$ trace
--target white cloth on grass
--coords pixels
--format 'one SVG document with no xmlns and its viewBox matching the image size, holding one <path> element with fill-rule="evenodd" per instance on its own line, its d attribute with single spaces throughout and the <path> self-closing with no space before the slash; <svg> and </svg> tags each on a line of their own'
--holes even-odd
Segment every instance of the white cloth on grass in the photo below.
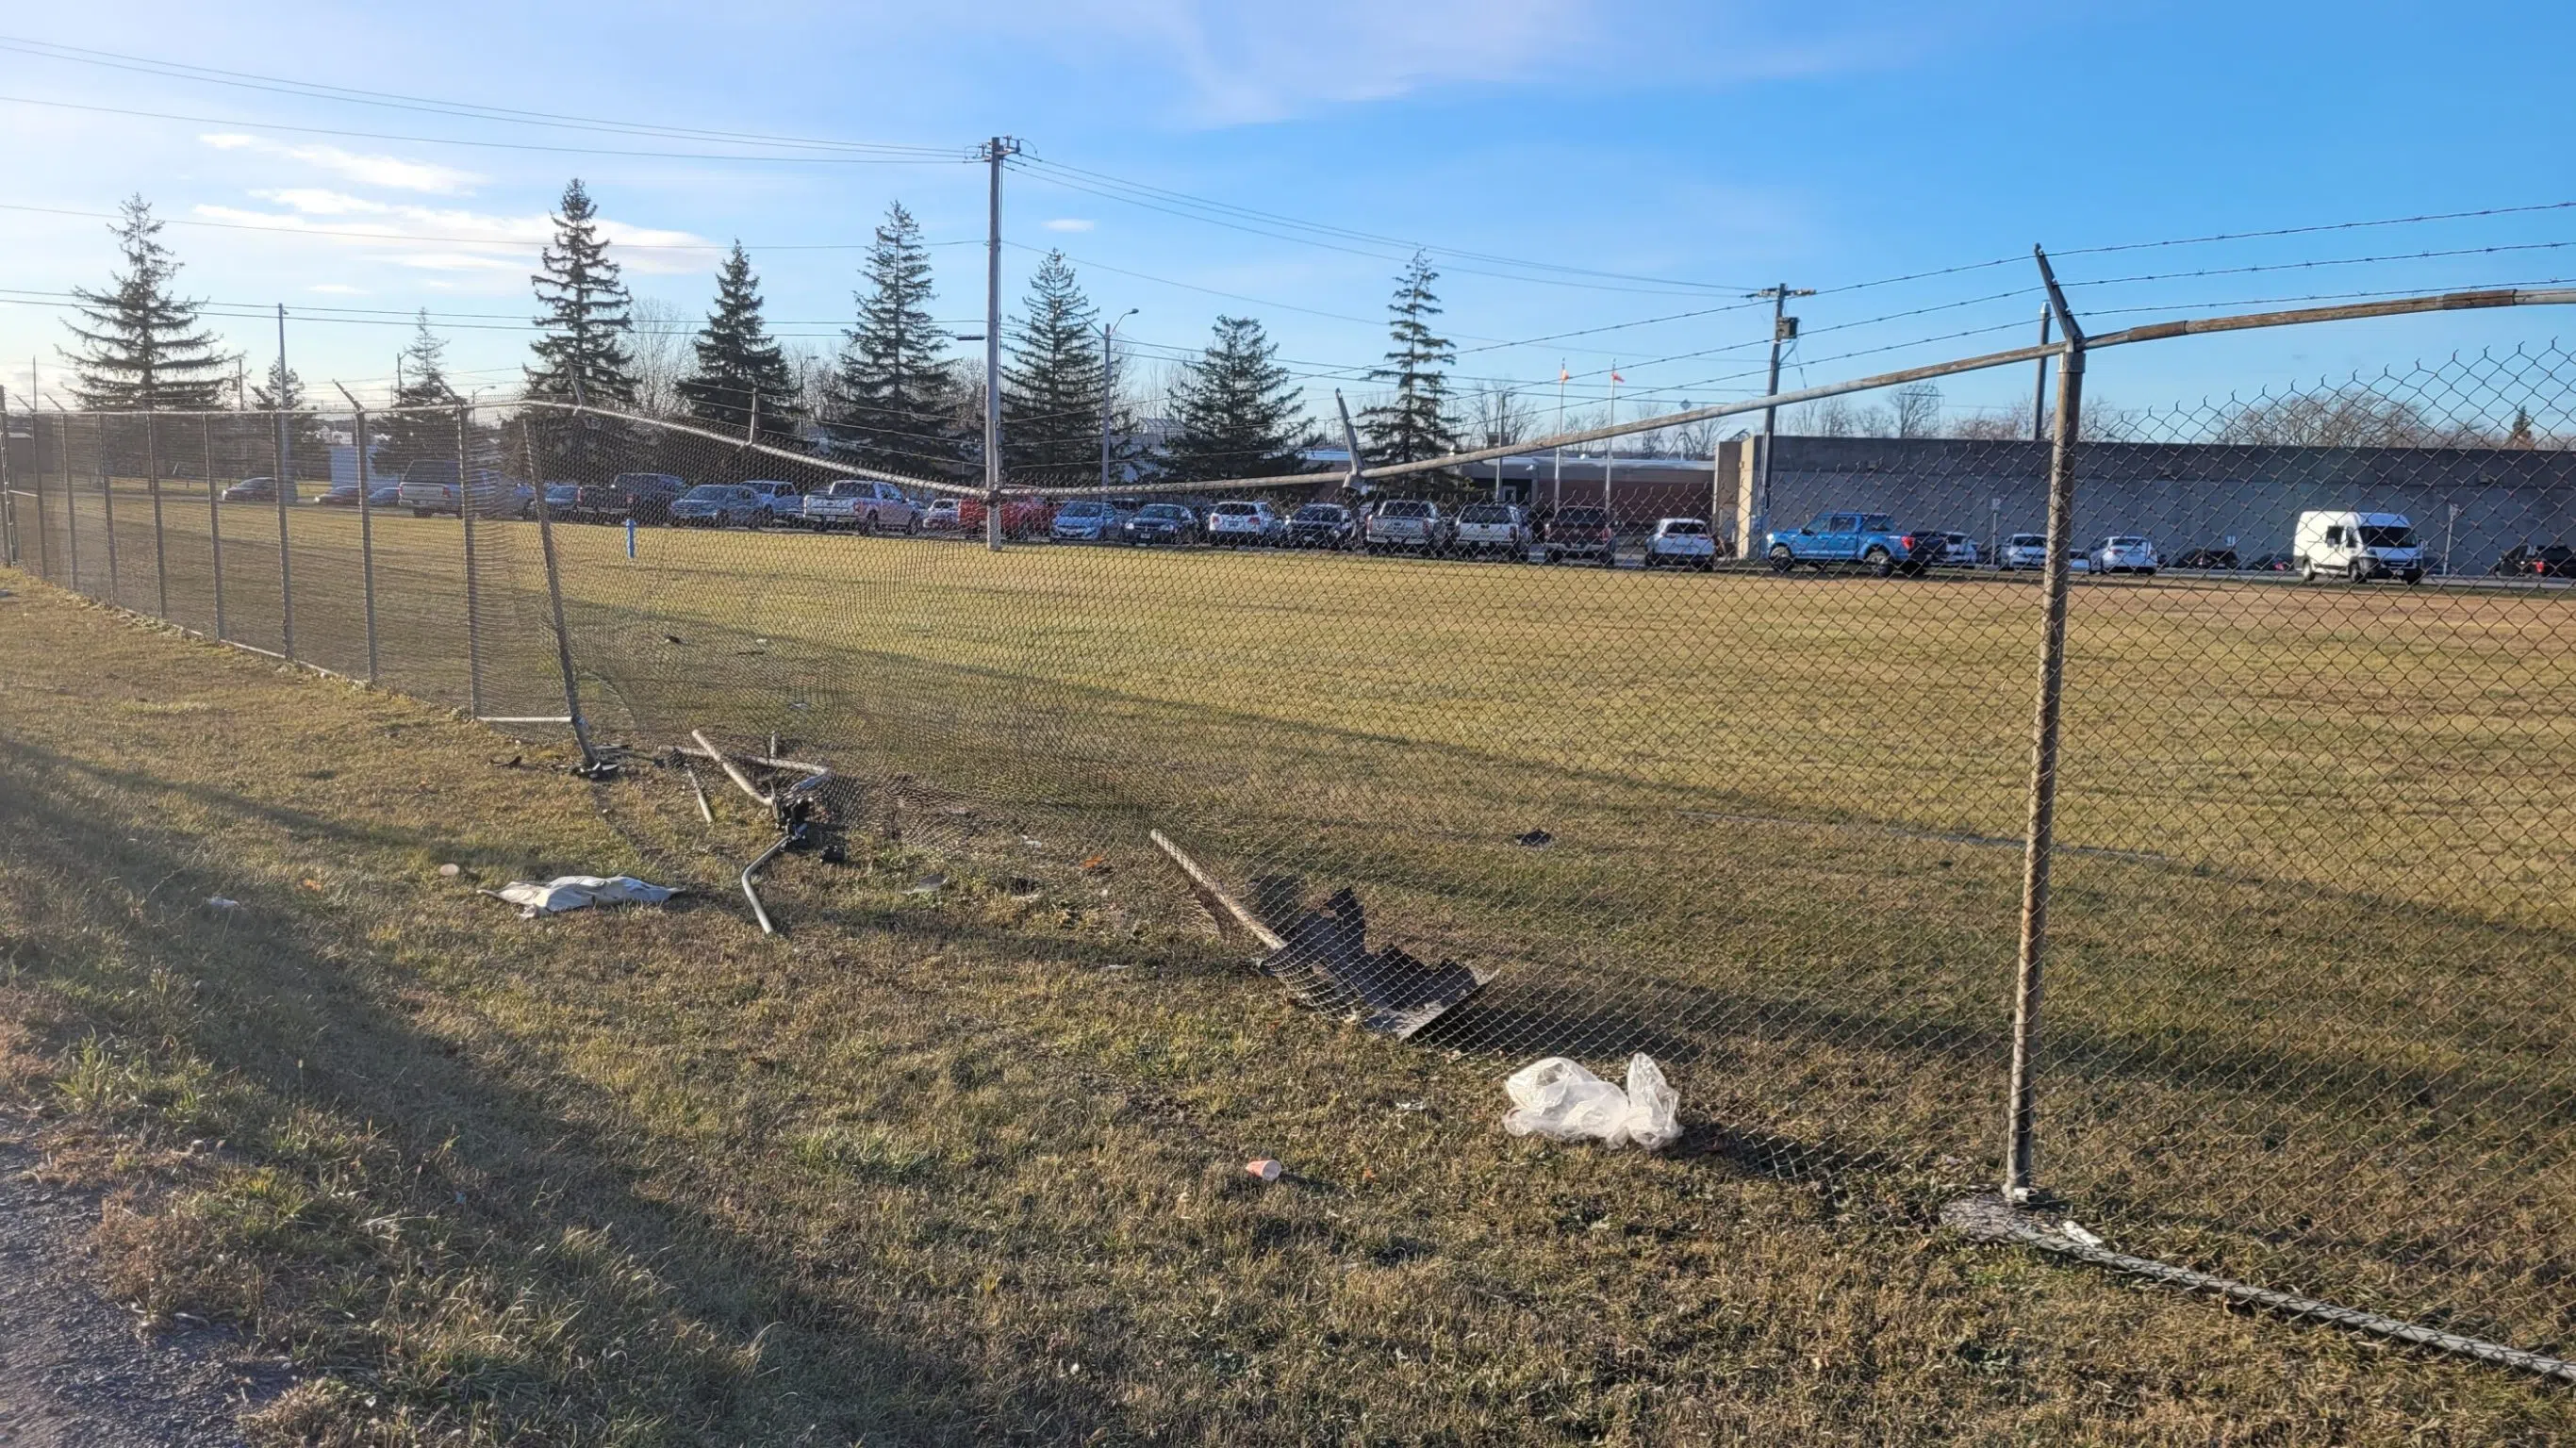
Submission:
<svg viewBox="0 0 2576 1448">
<path fill-rule="evenodd" d="M 675 893 L 672 888 L 659 886 L 628 876 L 607 877 L 566 875 L 545 883 L 513 882 L 496 893 L 503 900 L 522 906 L 522 919 L 596 905 L 632 903 L 657 904 L 665 902 Z"/>
</svg>

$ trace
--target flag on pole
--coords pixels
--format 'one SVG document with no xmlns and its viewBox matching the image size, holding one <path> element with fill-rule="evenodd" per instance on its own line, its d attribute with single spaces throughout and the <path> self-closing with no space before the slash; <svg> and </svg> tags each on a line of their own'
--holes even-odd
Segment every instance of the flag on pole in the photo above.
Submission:
<svg viewBox="0 0 2576 1448">
<path fill-rule="evenodd" d="M 1619 384 L 1624 383 L 1624 379 L 1614 368 L 1610 374 L 1610 381 L 1614 384 Z"/>
<path fill-rule="evenodd" d="M 1561 360 L 1559 380 L 1560 384 L 1570 381 L 1571 375 Z"/>
</svg>

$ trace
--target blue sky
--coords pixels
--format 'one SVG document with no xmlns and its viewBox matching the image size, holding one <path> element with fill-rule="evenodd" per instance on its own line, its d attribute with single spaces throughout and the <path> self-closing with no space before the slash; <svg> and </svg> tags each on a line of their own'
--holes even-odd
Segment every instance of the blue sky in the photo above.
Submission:
<svg viewBox="0 0 2576 1448">
<path fill-rule="evenodd" d="M 2576 208 L 2202 245 L 2082 254 L 2084 247 L 2576 200 L 2576 125 L 2565 78 L 2576 7 L 2543 3 L 2383 4 L 1585 4 L 1570 0 L 1313 0 L 1297 6 L 1224 7 L 1171 0 L 1001 0 L 970 6 L 632 5 L 615 11 L 465 0 L 433 8 L 137 3 L 94 20 L 61 8 L 0 24 L 8 36 L 367 91 L 681 128 L 965 148 L 996 131 L 1023 137 L 1036 166 L 1009 176 L 1005 296 L 1014 303 L 1039 250 L 1059 245 L 1149 363 L 1198 347 L 1218 311 L 1259 315 L 1327 405 L 1336 372 L 1373 361 L 1401 242 L 1436 248 L 1462 375 L 1513 380 L 1551 408 L 1561 358 L 1577 404 L 1597 407 L 1615 364 L 1627 407 L 1721 400 L 1754 391 L 1767 320 L 1736 293 L 1777 280 L 1827 289 L 2010 257 L 2009 264 L 1821 295 L 1797 305 L 1808 329 L 1789 378 L 1814 382 L 2021 341 L 2039 305 L 2027 248 L 2046 242 L 2100 326 L 2236 301 L 2576 278 Z M 31 356 L 52 375 L 62 313 L 41 303 L 110 269 L 102 214 L 137 190 L 175 223 L 168 231 L 191 293 L 252 308 L 285 302 L 299 372 L 381 391 L 404 329 L 335 308 L 432 309 L 467 381 L 505 390 L 523 354 L 533 242 L 566 175 L 583 175 L 622 238 L 637 293 L 699 315 L 720 241 L 749 242 L 781 332 L 823 349 L 849 314 L 857 245 L 898 198 L 939 246 L 940 315 L 970 325 L 981 315 L 983 172 L 970 166 L 687 158 L 734 147 L 363 106 L 0 49 L 0 133 L 12 208 L 0 210 L 0 378 L 20 393 Z M 2139 406 L 2558 335 L 2556 313 L 2410 319 L 2106 354 L 2096 392 Z M 1214 225 L 1086 191 L 1056 165 L 1389 239 L 1328 245 Z M 2017 406 L 2026 375 L 1953 381 L 1953 406 Z M 247 316 L 217 322 L 261 367 L 273 352 L 274 323 Z M 1495 345 L 1684 312 L 1702 315 L 1526 345 Z"/>
</svg>

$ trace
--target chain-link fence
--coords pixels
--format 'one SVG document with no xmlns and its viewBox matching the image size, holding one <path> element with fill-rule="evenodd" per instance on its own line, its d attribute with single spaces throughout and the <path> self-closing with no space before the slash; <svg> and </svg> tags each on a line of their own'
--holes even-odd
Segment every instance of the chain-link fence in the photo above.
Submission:
<svg viewBox="0 0 2576 1448">
<path fill-rule="evenodd" d="M 2201 1285 L 2255 1284 L 2554 1356 L 2576 1334 L 2568 1036 L 2576 829 L 2564 804 L 2576 738 L 2576 358 L 2537 344 L 2243 402 L 2088 415 L 2065 387 L 2052 441 L 1816 436 L 1793 405 L 1777 438 L 1737 437 L 1686 463 L 1585 456 L 1593 434 L 1411 470 L 1334 468 L 1258 482 L 1005 490 L 849 468 L 818 447 L 761 447 L 695 427 L 536 405 L 415 415 L 18 416 L 8 454 L 10 540 L 21 568 L 208 634 L 532 728 L 581 712 L 596 737 L 659 751 L 704 730 L 733 749 L 820 759 L 865 792 L 869 828 L 923 832 L 961 803 L 1154 870 L 1150 830 L 1175 842 L 1266 931 L 1268 968 L 1301 1003 L 1427 1044 L 1512 1058 L 1653 1051 L 1744 1160 L 1918 1214 L 2003 1179 L 2007 1232 Z M 1789 396 L 1862 412 L 1924 374 L 2086 357 L 2059 344 Z"/>
</svg>

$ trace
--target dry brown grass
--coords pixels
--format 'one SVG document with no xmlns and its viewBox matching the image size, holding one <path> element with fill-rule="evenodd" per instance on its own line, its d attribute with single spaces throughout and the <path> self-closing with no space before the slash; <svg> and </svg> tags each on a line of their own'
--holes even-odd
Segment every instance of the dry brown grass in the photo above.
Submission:
<svg viewBox="0 0 2576 1448">
<path fill-rule="evenodd" d="M 730 902 L 730 868 L 759 838 L 740 811 L 709 835 L 667 777 L 593 788 L 539 766 L 556 760 L 405 700 L 296 676 L 25 587 L 0 605 L 0 1031 L 13 1031 L 0 1093 L 49 1120 L 58 1164 L 134 1191 L 105 1238 L 120 1290 L 163 1309 L 222 1314 L 295 1351 L 308 1377 L 260 1426 L 269 1440 L 338 1443 L 2202 1441 L 2546 1441 L 2576 1429 L 2565 1392 L 1960 1242 L 1929 1226 L 1950 1170 L 1936 1161 L 1783 1177 L 1776 1165 L 1833 1125 L 1752 1109 L 1803 1078 L 1828 1094 L 1842 1070 L 1824 1043 L 1754 1038 L 1686 1104 L 1703 1124 L 1666 1159 L 1553 1148 L 1498 1133 L 1497 1061 L 1403 1047 L 1302 1016 L 1207 937 L 1168 883 L 1123 862 L 1102 899 L 1071 841 L 1005 854 L 1008 820 L 949 839 L 935 861 L 892 853 L 843 871 L 791 860 L 774 893 L 795 934 L 763 941 Z M 523 923 L 469 887 L 572 869 L 624 868 L 698 888 L 684 906 Z M 1939 873 L 1900 851 L 1882 886 L 1940 899 Z M 1253 1153 L 1284 1157 L 1292 1178 L 1263 1190 L 1237 1169 Z M 906 892 L 931 867 L 955 882 L 933 897 Z"/>
</svg>

